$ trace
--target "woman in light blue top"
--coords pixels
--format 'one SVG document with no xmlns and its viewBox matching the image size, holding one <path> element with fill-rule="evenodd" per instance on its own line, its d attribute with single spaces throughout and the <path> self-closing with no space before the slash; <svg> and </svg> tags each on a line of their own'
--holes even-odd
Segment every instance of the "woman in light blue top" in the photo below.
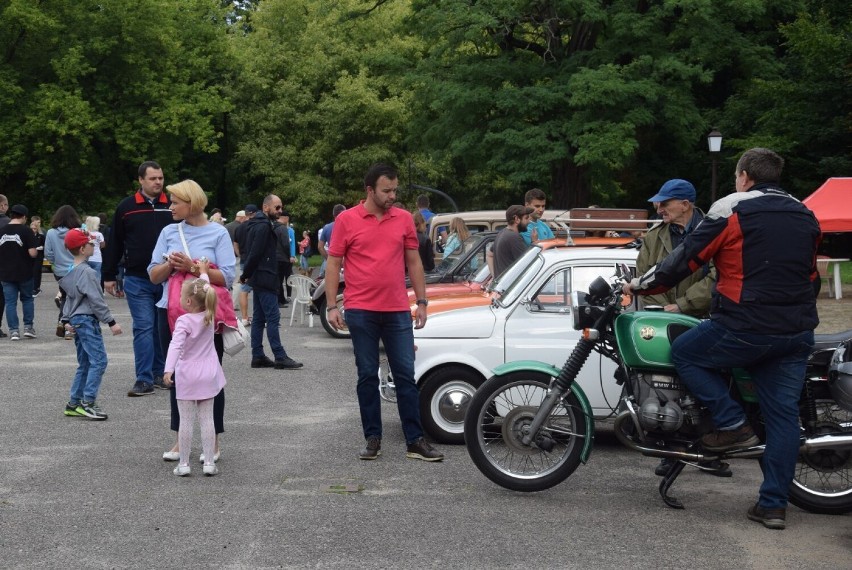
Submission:
<svg viewBox="0 0 852 570">
<path fill-rule="evenodd" d="M 443 251 L 443 255 L 442 259 L 446 259 L 450 255 L 457 250 L 461 254 L 461 248 L 464 241 L 467 240 L 470 234 L 462 218 L 458 217 L 453 217 L 449 227 L 450 233 Z"/>
<path fill-rule="evenodd" d="M 65 234 L 71 229 L 82 227 L 81 218 L 73 207 L 69 205 L 62 205 L 54 214 L 51 220 L 51 228 L 47 232 L 45 239 L 45 257 L 51 262 L 53 275 L 57 282 L 67 274 L 74 265 L 74 257 L 65 246 L 64 241 Z M 59 309 L 59 314 L 61 315 L 66 296 L 65 292 L 60 286 L 55 301 Z M 66 332 L 62 323 L 57 323 L 57 336 L 64 337 L 67 341 L 73 338 L 71 332 Z"/>
<path fill-rule="evenodd" d="M 163 354 L 167 353 L 171 337 L 168 321 L 169 276 L 176 271 L 183 271 L 198 276 L 198 265 L 193 261 L 205 257 L 218 268 L 209 268 L 208 277 L 212 284 L 230 288 L 234 279 L 235 254 L 229 233 L 223 225 L 208 220 L 204 212 L 208 200 L 200 186 L 192 180 L 185 180 L 165 188 L 170 193 L 172 215 L 175 220 L 183 220 L 178 224 L 171 224 L 162 229 L 154 249 L 148 271 L 151 282 L 164 284 L 164 295 L 157 304 L 159 333 Z M 219 434 L 224 432 L 223 419 L 225 398 L 223 389 L 214 399 L 214 423 L 217 437 L 216 441 L 214 461 L 219 457 Z M 181 421 L 173 386 L 170 390 L 171 410 L 171 430 L 178 432 Z M 174 461 L 179 459 L 178 437 L 172 449 L 163 454 L 163 460 Z M 221 333 L 214 334 L 214 343 L 220 363 L 223 355 L 223 345 Z M 189 251 L 188 256 L 179 231 L 182 230 Z M 174 381 L 181 382 L 178 376 Z"/>
</svg>

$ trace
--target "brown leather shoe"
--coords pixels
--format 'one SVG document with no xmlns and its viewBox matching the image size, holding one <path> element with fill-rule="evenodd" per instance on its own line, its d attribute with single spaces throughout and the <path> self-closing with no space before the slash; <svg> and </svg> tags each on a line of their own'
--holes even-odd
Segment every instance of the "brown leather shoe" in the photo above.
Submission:
<svg viewBox="0 0 852 570">
<path fill-rule="evenodd" d="M 362 460 L 376 460 L 381 454 L 381 438 L 372 436 L 367 438 L 366 447 L 360 452 L 359 457 Z"/>
<path fill-rule="evenodd" d="M 705 435 L 700 439 L 704 449 L 711 451 L 728 451 L 736 449 L 746 448 L 759 445 L 760 441 L 749 424 L 746 424 L 734 430 L 716 431 Z"/>
<path fill-rule="evenodd" d="M 758 504 L 756 504 L 748 509 L 747 516 L 750 520 L 762 523 L 767 528 L 777 530 L 783 530 L 786 526 L 786 509 L 782 508 L 768 509 L 762 507 Z"/>
<path fill-rule="evenodd" d="M 418 459 L 431 462 L 440 461 L 444 460 L 444 455 L 431 446 L 423 437 L 408 445 L 406 456 L 407 458 Z"/>
</svg>

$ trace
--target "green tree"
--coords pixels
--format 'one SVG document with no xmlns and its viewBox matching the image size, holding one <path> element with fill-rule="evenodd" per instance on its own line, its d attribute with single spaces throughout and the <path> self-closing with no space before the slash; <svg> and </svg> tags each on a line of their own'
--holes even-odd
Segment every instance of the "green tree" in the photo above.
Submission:
<svg viewBox="0 0 852 570">
<path fill-rule="evenodd" d="M 673 176 L 701 178 L 706 158 L 704 138 L 720 108 L 745 76 L 775 64 L 776 24 L 788 20 L 798 2 L 684 0 L 680 1 L 510 0 L 414 0 L 409 27 L 428 42 L 428 51 L 410 77 L 418 96 L 411 136 L 436 152 L 446 153 L 459 169 L 500 175 L 521 190 L 536 184 L 550 191 L 552 203 L 558 207 L 584 206 L 593 201 L 606 205 L 637 203 L 662 181 Z M 635 197 L 624 196 L 625 191 L 637 192 Z M 651 160 L 639 161 L 645 152 Z"/>
<path fill-rule="evenodd" d="M 236 104 L 232 119 L 239 135 L 237 158 L 250 174 L 257 192 L 277 192 L 297 219 L 316 220 L 329 217 L 332 204 L 342 201 L 351 204 L 362 196 L 361 180 L 368 165 L 378 160 L 401 161 L 411 96 L 392 71 L 408 65 L 414 53 L 413 40 L 400 33 L 407 3 L 390 3 L 374 7 L 373 3 L 356 0 L 263 0 L 251 16 L 251 33 L 233 37 L 241 71 L 234 96 Z"/>
<path fill-rule="evenodd" d="M 852 12 L 847 2 L 811 0 L 794 21 L 781 27 L 785 50 L 777 74 L 758 76 L 749 81 L 741 91 L 727 103 L 723 120 L 730 130 L 740 134 L 729 142 L 738 152 L 757 145 L 774 149 L 786 158 L 784 188 L 803 199 L 830 177 L 852 175 L 852 63 Z"/>
<path fill-rule="evenodd" d="M 141 0 L 134 2 L 8 0 L 0 3 L 0 106 L 5 112 L 0 115 L 0 184 L 13 199 L 47 211 L 67 202 L 87 211 L 108 209 L 131 190 L 139 162 L 154 158 L 162 163 L 169 179 L 191 172 L 204 185 L 213 183 L 209 171 L 198 171 L 204 157 L 218 151 L 220 117 L 231 107 L 222 90 L 228 64 L 227 28 L 221 3 L 215 0 Z"/>
</svg>

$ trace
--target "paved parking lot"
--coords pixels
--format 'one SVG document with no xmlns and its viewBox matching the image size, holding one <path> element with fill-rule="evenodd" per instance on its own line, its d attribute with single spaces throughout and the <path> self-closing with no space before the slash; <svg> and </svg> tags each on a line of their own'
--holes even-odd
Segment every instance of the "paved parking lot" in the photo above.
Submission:
<svg viewBox="0 0 852 570">
<path fill-rule="evenodd" d="M 130 320 L 125 301 L 107 298 L 126 334 L 106 339 L 110 362 L 98 401 L 110 417 L 105 423 L 68 418 L 61 415 L 76 364 L 72 343 L 53 337 L 56 312 L 52 298 L 57 288 L 51 276 L 45 275 L 45 291 L 37 300 L 37 340 L 0 341 L 0 388 L 4 397 L 0 435 L 0 564 L 4 568 L 218 566 L 236 568 L 689 568 L 699 569 L 844 568 L 852 556 L 852 516 L 818 516 L 791 507 L 786 532 L 769 531 L 745 518 L 745 510 L 754 500 L 760 476 L 756 461 L 735 461 L 733 479 L 720 479 L 692 472 L 682 476 L 672 492 L 687 505 L 681 512 L 663 506 L 652 469 L 656 461 L 629 453 L 602 432 L 589 462 L 564 483 L 543 493 L 519 494 L 494 486 L 474 468 L 463 447 L 442 447 L 447 461 L 433 464 L 406 459 L 395 409 L 385 403 L 384 455 L 374 463 L 356 460 L 362 440 L 354 391 L 354 362 L 349 341 L 331 339 L 316 322 L 315 328 L 282 323 L 283 339 L 290 355 L 306 364 L 302 371 L 251 370 L 248 351 L 225 359 L 227 406 L 219 477 L 204 478 L 195 458 L 193 476 L 179 480 L 159 457 L 172 444 L 166 392 L 138 399 L 125 396 L 134 381 Z M 201 444 L 196 433 L 194 457 Z"/>
</svg>

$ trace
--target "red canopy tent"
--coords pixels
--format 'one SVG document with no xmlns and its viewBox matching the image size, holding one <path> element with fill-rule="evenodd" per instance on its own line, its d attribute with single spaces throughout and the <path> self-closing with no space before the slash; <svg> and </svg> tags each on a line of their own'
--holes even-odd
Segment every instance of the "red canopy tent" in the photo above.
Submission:
<svg viewBox="0 0 852 570">
<path fill-rule="evenodd" d="M 852 178 L 847 177 L 830 178 L 812 194 L 803 200 L 804 204 L 813 211 L 820 224 L 823 233 L 852 232 Z"/>
</svg>

